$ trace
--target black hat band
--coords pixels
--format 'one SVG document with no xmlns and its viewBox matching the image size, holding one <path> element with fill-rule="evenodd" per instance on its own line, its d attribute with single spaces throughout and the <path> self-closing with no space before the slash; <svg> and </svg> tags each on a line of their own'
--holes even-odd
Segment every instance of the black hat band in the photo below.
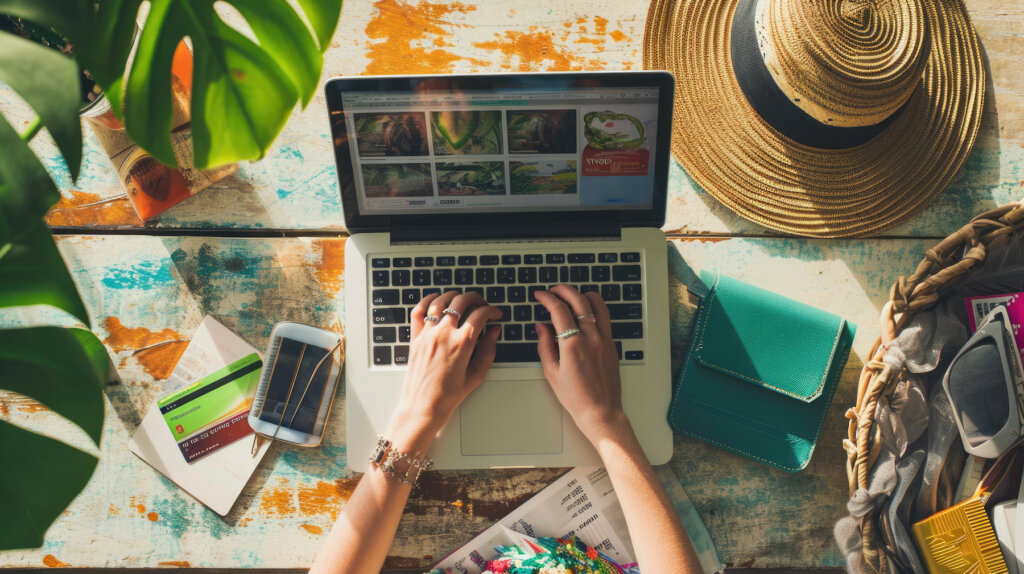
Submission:
<svg viewBox="0 0 1024 574">
<path fill-rule="evenodd" d="M 841 127 L 824 124 L 808 114 L 792 102 L 778 86 L 764 62 L 764 57 L 757 43 L 756 22 L 757 0 L 739 0 L 733 18 L 730 37 L 731 59 L 734 73 L 746 99 L 761 118 L 783 135 L 801 144 L 821 149 L 842 149 L 854 147 L 867 142 L 883 131 L 906 108 L 906 103 L 885 119 L 873 126 Z"/>
</svg>

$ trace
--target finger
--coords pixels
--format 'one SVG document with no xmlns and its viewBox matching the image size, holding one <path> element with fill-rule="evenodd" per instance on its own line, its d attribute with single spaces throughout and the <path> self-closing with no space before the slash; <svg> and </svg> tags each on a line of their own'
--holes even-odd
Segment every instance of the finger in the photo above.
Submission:
<svg viewBox="0 0 1024 574">
<path fill-rule="evenodd" d="M 460 294 L 456 291 L 452 290 L 441 294 L 441 295 L 432 301 L 428 308 L 428 312 L 427 315 L 437 317 L 442 320 L 444 319 L 444 315 L 442 312 L 451 302 L 455 297 Z M 439 321 L 432 324 L 438 325 Z"/>
<path fill-rule="evenodd" d="M 540 357 L 545 376 L 550 383 L 555 381 L 559 365 L 557 344 L 552 327 L 546 324 L 537 324 L 536 327 L 538 338 L 538 353 Z"/>
<path fill-rule="evenodd" d="M 485 332 L 487 322 L 497 320 L 502 317 L 502 313 L 497 307 L 489 305 L 485 305 L 471 308 L 465 316 L 460 331 L 467 331 L 473 339 Z"/>
<path fill-rule="evenodd" d="M 589 299 L 574 288 L 567 285 L 557 285 L 549 291 L 567 302 L 573 313 L 575 322 L 584 333 L 593 334 L 598 334 L 599 332 L 593 317 L 594 313 Z"/>
<path fill-rule="evenodd" d="M 431 302 L 439 296 L 439 294 L 434 293 L 422 298 L 413 309 L 410 314 L 411 338 L 415 338 L 420 333 L 424 327 L 424 318 L 427 314 L 427 310 Z"/>
<path fill-rule="evenodd" d="M 475 353 L 470 361 L 467 371 L 467 380 L 472 383 L 474 388 L 482 381 L 486 373 L 492 365 L 494 361 L 496 353 L 496 343 L 502 328 L 500 325 L 492 325 L 488 329 L 481 337 Z"/>
<path fill-rule="evenodd" d="M 545 307 L 551 316 L 553 326 L 555 329 L 556 333 L 562 333 L 568 330 L 577 328 L 576 322 L 572 313 L 568 306 L 562 299 L 547 291 L 537 291 L 535 294 L 536 300 Z"/>
<path fill-rule="evenodd" d="M 612 333 L 610 317 L 610 311 L 607 305 L 601 296 L 595 292 L 589 292 L 584 295 L 591 304 L 594 314 L 596 315 L 598 331 L 602 337 L 610 340 L 612 337 Z"/>
<path fill-rule="evenodd" d="M 445 316 L 451 316 L 449 320 L 442 316 L 442 320 L 451 321 L 454 325 L 458 326 L 468 313 L 472 307 L 481 307 L 488 304 L 479 293 L 473 292 L 456 295 L 448 304 L 446 308 L 457 312 L 457 316 L 448 312 Z"/>
</svg>

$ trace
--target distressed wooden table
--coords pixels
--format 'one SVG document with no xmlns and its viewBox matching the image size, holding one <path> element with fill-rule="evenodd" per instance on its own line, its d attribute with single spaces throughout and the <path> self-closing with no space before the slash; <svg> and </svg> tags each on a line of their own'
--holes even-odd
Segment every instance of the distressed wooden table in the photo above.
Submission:
<svg viewBox="0 0 1024 574">
<path fill-rule="evenodd" d="M 202 318 L 210 313 L 260 348 L 274 323 L 285 319 L 325 325 L 343 313 L 344 230 L 323 100 L 320 96 L 304 111 L 297 111 L 265 161 L 243 165 L 235 176 L 171 209 L 155 225 L 138 222 L 95 138 L 88 134 L 82 177 L 73 185 L 52 143 L 40 138 L 34 145 L 63 186 L 63 198 L 47 219 L 118 371 L 105 388 L 108 404 L 100 465 L 88 486 L 49 531 L 44 548 L 0 553 L 0 566 L 292 568 L 307 567 L 357 481 L 346 468 L 347 453 L 341 398 L 322 448 L 308 450 L 274 446 L 226 520 L 193 500 L 126 450 L 126 444 Z M 878 238 L 833 241 L 784 238 L 736 217 L 697 187 L 677 164 L 672 167 L 666 231 L 670 244 L 673 364 L 677 371 L 686 349 L 694 308 L 685 288 L 698 269 L 711 268 L 843 315 L 860 326 L 855 345 L 811 465 L 799 474 L 786 474 L 692 440 L 677 437 L 672 464 L 708 527 L 723 561 L 734 567 L 825 567 L 843 564 L 832 538 L 832 525 L 843 513 L 847 496 L 841 442 L 862 361 L 878 331 L 877 316 L 895 276 L 911 271 L 927 248 L 981 211 L 1024 196 L 1024 81 L 1021 56 L 1024 39 L 1024 1 L 972 0 L 968 8 L 986 49 L 990 71 L 984 120 L 977 147 L 959 177 L 918 217 Z M 386 0 L 348 0 L 325 66 L 325 75 L 639 68 L 646 4 L 610 0 L 552 3 L 540 0 L 443 2 Z M 559 468 L 521 471 L 430 472 L 409 504 L 387 563 L 389 567 L 424 568 L 518 505 L 562 472 Z M 36 402 L 0 393 L 0 417 L 89 450 L 86 436 Z M 0 314 L 0 324 L 68 321 L 47 309 L 31 308 Z M 33 116 L 11 91 L 0 87 L 0 109 L 17 124 Z"/>
</svg>

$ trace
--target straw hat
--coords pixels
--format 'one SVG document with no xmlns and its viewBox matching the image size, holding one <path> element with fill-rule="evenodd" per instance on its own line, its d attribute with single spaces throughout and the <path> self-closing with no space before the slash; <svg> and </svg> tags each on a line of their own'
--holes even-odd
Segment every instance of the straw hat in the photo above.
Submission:
<svg viewBox="0 0 1024 574">
<path fill-rule="evenodd" d="M 653 0 L 645 23 L 644 68 L 671 70 L 677 77 L 672 137 L 672 153 L 702 188 L 744 217 L 768 227 L 793 234 L 824 237 L 858 236 L 886 229 L 910 219 L 949 183 L 968 155 L 980 126 L 986 76 L 978 41 L 961 0 Z"/>
</svg>

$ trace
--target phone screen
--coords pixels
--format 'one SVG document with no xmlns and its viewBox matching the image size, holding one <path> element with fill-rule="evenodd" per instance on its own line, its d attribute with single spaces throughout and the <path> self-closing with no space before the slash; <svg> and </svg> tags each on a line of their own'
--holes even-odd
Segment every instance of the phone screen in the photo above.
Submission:
<svg viewBox="0 0 1024 574">
<path fill-rule="evenodd" d="M 277 425 L 283 419 L 281 426 L 309 434 L 313 433 L 317 416 L 333 365 L 334 357 L 329 357 L 317 368 L 318 363 L 329 353 L 329 349 L 282 337 L 275 361 L 268 367 L 272 369 L 264 403 L 258 419 Z"/>
</svg>

